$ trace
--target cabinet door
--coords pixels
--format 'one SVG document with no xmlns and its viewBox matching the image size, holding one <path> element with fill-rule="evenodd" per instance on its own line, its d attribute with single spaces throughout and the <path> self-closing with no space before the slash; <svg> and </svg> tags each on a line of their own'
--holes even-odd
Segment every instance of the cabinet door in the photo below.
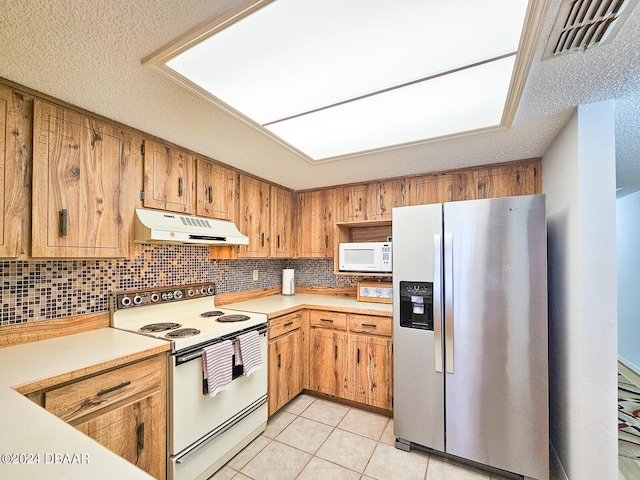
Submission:
<svg viewBox="0 0 640 480">
<path fill-rule="evenodd" d="M 269 415 L 271 415 L 298 394 L 302 389 L 302 350 L 301 333 L 299 329 L 285 335 L 270 343 L 269 348 Z"/>
<path fill-rule="evenodd" d="M 343 215 L 344 221 L 350 222 L 357 221 L 361 221 L 370 219 L 369 197 L 370 197 L 368 184 L 348 186 L 343 188 L 344 202 L 346 206 L 346 213 Z"/>
<path fill-rule="evenodd" d="M 132 403 L 130 403 L 75 425 L 75 427 L 110 450 L 159 479 L 165 477 L 166 433 L 162 421 L 153 420 L 164 415 L 162 392 L 157 392 Z"/>
<path fill-rule="evenodd" d="M 407 196 L 405 181 L 404 179 L 399 179 L 395 180 L 389 180 L 377 183 L 371 199 L 371 203 L 373 214 L 371 219 L 376 220 L 391 220 L 392 216 L 392 208 L 408 205 L 409 200 Z"/>
<path fill-rule="evenodd" d="M 334 213 L 336 209 L 336 189 L 305 192 L 298 194 L 299 207 L 298 212 L 298 257 L 333 257 L 334 235 Z"/>
<path fill-rule="evenodd" d="M 260 181 L 252 177 L 240 174 L 239 179 L 239 204 L 240 208 L 239 217 L 239 228 L 241 232 L 249 237 L 249 244 L 245 246 L 239 246 L 239 257 L 268 257 L 270 249 L 269 224 L 270 226 L 270 213 L 269 184 Z"/>
<path fill-rule="evenodd" d="M 194 190 L 195 174 L 195 163 L 193 157 L 182 151 L 150 141 L 145 141 L 144 146 L 144 206 L 181 213 L 194 214 L 196 210 Z"/>
<path fill-rule="evenodd" d="M 27 222 L 30 217 L 28 210 L 30 150 L 29 146 L 32 142 L 31 131 L 31 123 L 29 113 L 30 107 L 23 95 L 12 91 L 8 88 L 0 85 L 0 258 L 15 258 L 25 253 L 23 237 L 28 233 L 28 227 Z"/>
<path fill-rule="evenodd" d="M 235 221 L 235 200 L 236 174 L 233 170 L 206 160 L 197 158 L 197 186 L 196 190 L 197 204 L 197 215 L 202 216 L 232 221 Z"/>
<path fill-rule="evenodd" d="M 358 402 L 386 409 L 392 409 L 392 355 L 391 340 L 372 336 L 358 335 L 350 335 L 350 356 L 349 360 L 351 383 L 351 399 Z"/>
<path fill-rule="evenodd" d="M 347 337 L 346 333 L 320 328 L 311 328 L 310 345 L 311 349 L 309 363 L 310 389 L 319 392 L 337 396 L 343 398 L 347 398 L 346 358 L 345 352 Z"/>
<path fill-rule="evenodd" d="M 32 256 L 37 257 L 75 257 L 94 258 L 127 256 L 129 247 L 129 229 L 123 220 L 121 209 L 120 182 L 128 173 L 128 166 L 123 157 L 124 136 L 122 131 L 84 115 L 36 99 L 34 103 L 33 180 Z"/>
<path fill-rule="evenodd" d="M 292 257 L 294 253 L 293 242 L 293 192 L 275 186 L 271 186 L 270 195 L 270 206 L 271 220 L 270 231 L 271 257 Z"/>
<path fill-rule="evenodd" d="M 474 172 L 475 182 L 475 192 L 476 198 L 490 198 L 520 195 L 527 195 L 537 193 L 536 188 L 539 183 L 537 163 L 532 161 L 532 163 L 490 168 L 485 170 L 478 170 Z"/>
<path fill-rule="evenodd" d="M 467 193 L 468 183 L 467 178 L 468 174 L 463 172 L 455 174 L 436 174 L 417 177 L 410 180 L 412 183 L 412 190 L 414 197 L 411 201 L 413 205 L 417 205 L 437 203 L 442 203 L 450 201 L 465 200 L 470 196 Z"/>
</svg>

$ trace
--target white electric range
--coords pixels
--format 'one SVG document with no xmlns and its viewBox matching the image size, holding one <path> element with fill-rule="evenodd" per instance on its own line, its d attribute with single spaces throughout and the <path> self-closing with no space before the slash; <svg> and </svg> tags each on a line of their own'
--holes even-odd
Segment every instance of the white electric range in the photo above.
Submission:
<svg viewBox="0 0 640 480">
<path fill-rule="evenodd" d="M 168 469 L 167 476 L 170 480 L 205 479 L 210 476 L 265 429 L 267 418 L 267 315 L 258 313 L 229 310 L 215 306 L 215 284 L 208 283 L 183 286 L 116 292 L 111 297 L 111 327 L 166 340 L 171 343 L 168 390 Z M 257 329 L 263 367 L 248 377 L 244 374 L 242 365 L 233 365 L 231 387 L 210 398 L 202 367 L 202 352 L 205 347 L 223 341 L 237 342 L 238 336 Z"/>
</svg>

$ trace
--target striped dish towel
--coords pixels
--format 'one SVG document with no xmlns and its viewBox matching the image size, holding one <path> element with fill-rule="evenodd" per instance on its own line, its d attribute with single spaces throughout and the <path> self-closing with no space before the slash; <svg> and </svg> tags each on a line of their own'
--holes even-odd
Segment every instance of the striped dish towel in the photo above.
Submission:
<svg viewBox="0 0 640 480">
<path fill-rule="evenodd" d="M 246 376 L 250 376 L 254 372 L 262 367 L 262 359 L 259 341 L 259 335 L 257 331 L 252 331 L 239 336 L 238 338 L 240 346 L 241 362 L 244 367 L 244 372 Z"/>
<path fill-rule="evenodd" d="M 208 384 L 209 396 L 213 397 L 230 386 L 232 381 L 232 363 L 233 347 L 231 341 L 226 340 L 212 345 L 203 349 L 203 366 L 204 374 Z"/>
</svg>

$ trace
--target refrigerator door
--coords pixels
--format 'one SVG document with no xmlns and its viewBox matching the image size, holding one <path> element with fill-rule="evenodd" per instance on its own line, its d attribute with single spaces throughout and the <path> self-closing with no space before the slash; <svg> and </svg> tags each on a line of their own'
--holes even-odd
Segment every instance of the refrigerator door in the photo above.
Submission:
<svg viewBox="0 0 640 480">
<path fill-rule="evenodd" d="M 440 329 L 441 315 L 437 312 L 438 288 L 441 272 L 434 275 L 434 239 L 442 232 L 442 206 L 438 204 L 394 208 L 392 215 L 393 260 L 394 358 L 394 420 L 395 436 L 405 442 L 412 442 L 444 452 L 444 393 L 441 340 L 437 341 L 435 335 Z M 416 316 L 422 316 L 419 288 L 427 282 L 433 289 L 434 326 L 430 329 L 423 324 L 416 323 L 412 326 L 400 326 L 400 282 L 416 285 Z M 439 372 L 434 358 L 439 351 Z"/>
<path fill-rule="evenodd" d="M 447 304 L 445 308 L 445 342 L 446 358 L 454 362 L 446 365 L 446 451 L 450 454 L 536 479 L 548 479 L 548 421 L 546 226 L 543 194 L 444 204 L 444 269 Z"/>
</svg>

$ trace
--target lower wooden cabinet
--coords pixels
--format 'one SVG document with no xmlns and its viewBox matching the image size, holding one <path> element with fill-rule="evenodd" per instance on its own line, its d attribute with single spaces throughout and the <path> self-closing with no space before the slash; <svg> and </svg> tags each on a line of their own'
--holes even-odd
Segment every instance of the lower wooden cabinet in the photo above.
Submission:
<svg viewBox="0 0 640 480">
<path fill-rule="evenodd" d="M 392 409 L 392 340 L 386 338 L 363 335 L 351 335 L 349 340 L 350 356 L 349 360 L 351 377 L 349 398 L 357 402 L 390 410 Z"/>
<path fill-rule="evenodd" d="M 302 331 L 301 311 L 270 320 L 268 351 L 268 363 L 269 367 L 268 378 L 268 413 L 270 416 L 302 391 L 303 370 Z"/>
<path fill-rule="evenodd" d="M 309 377 L 311 390 L 343 398 L 347 398 L 348 389 L 346 372 L 347 368 L 346 348 L 347 342 L 347 333 L 317 326 L 311 327 L 310 336 Z"/>
<path fill-rule="evenodd" d="M 309 385 L 310 390 L 354 401 L 388 410 L 392 410 L 392 356 L 391 317 L 385 317 L 310 310 L 310 322 Z"/>
<path fill-rule="evenodd" d="M 66 421 L 107 448 L 144 470 L 156 478 L 162 479 L 166 477 L 166 378 L 167 358 L 165 353 L 99 374 L 45 390 L 38 395 L 29 395 L 32 399 L 39 397 L 44 408 Z"/>
</svg>

